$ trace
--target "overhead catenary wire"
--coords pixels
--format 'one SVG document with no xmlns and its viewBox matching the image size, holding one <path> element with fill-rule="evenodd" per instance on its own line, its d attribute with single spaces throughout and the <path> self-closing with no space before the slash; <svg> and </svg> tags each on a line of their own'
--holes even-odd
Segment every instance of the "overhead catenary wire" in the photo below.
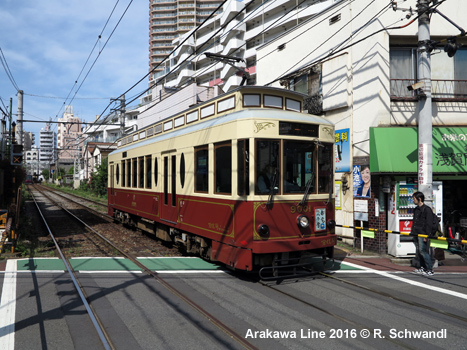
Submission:
<svg viewBox="0 0 467 350">
<path fill-rule="evenodd" d="M 89 60 L 97 45 L 101 39 L 102 35 L 110 20 L 119 2 L 119 0 L 117 0 L 110 14 L 93 47 L 87 58 L 87 59 L 83 66 L 70 91 L 65 99 L 65 100 L 56 115 L 58 116 L 63 106 L 66 105 L 67 101 L 76 85 L 78 82 Z M 75 92 L 73 99 L 70 102 L 74 99 L 79 89 Z M 96 62 L 100 54 L 100 52 L 93 64 Z M 113 33 L 114 32 L 112 32 L 107 41 L 109 40 Z M 88 70 L 88 75 L 92 68 L 92 67 Z M 128 10 L 129 5 L 131 5 L 132 0 L 131 1 L 127 8 Z M 121 18 L 123 17 L 126 12 L 126 9 L 125 12 L 122 16 Z M 120 20 L 117 24 L 117 27 L 120 22 Z M 102 52 L 103 48 L 99 51 Z"/>
<path fill-rule="evenodd" d="M 20 90 L 17 84 L 9 67 L 5 57 L 2 49 L 0 47 L 0 60 L 5 71 L 7 75 L 7 76 L 15 89 L 18 91 Z"/>
<path fill-rule="evenodd" d="M 261 35 L 275 25 L 285 17 L 292 11 L 300 6 L 304 1 L 301 2 L 291 9 L 286 13 L 280 17 L 275 21 L 265 28 L 252 39 L 256 38 Z M 340 11 L 343 7 L 348 6 L 349 3 L 356 1 L 357 0 L 351 0 L 350 2 L 337 9 L 329 15 L 324 18 L 324 19 L 320 21 L 320 23 L 333 16 Z M 380 12 L 367 22 L 364 26 L 366 25 L 376 16 L 384 10 L 386 10 L 389 8 L 387 4 Z M 247 44 L 245 43 L 238 48 L 233 51 L 233 53 L 234 53 L 239 50 L 244 46 Z M 148 108 L 145 112 L 150 109 L 156 106 L 156 105 L 161 102 L 157 102 Z M 204 69 L 204 71 L 208 70 L 213 66 L 211 65 Z M 250 15 L 260 7 L 259 5 L 255 10 L 250 12 Z M 147 118 L 155 114 L 150 114 L 152 115 L 145 116 L 144 118 Z M 296 39 L 296 37 L 289 41 L 289 42 Z M 348 22 L 350 23 L 355 17 Z M 206 42 L 210 42 L 208 41 L 214 36 L 210 36 L 212 37 Z M 217 40 L 221 40 L 222 36 L 221 37 Z M 180 86 L 176 87 L 180 89 Z M 358 14 L 360 15 L 363 11 Z M 373 0 L 373 2 L 375 1 L 377 0 Z M 300 10 L 303 11 L 304 9 Z M 213 65 L 216 64 L 215 62 Z M 366 6 L 365 9 L 367 8 Z"/>
<path fill-rule="evenodd" d="M 305 71 L 337 54 L 346 50 L 366 40 L 371 37 L 384 31 L 402 29 L 414 23 L 418 18 L 417 16 L 404 25 L 391 27 L 385 27 L 370 34 L 365 37 L 354 42 L 353 43 L 341 48 L 315 60 L 307 63 L 306 65 L 299 68 L 295 71 L 288 74 L 286 73 L 292 69 L 289 69 L 283 73 L 277 78 L 273 80 L 265 85 L 270 85 L 277 81 L 285 79 L 289 79 L 294 76 L 298 74 L 302 71 Z M 439 4 L 435 4 L 425 10 L 425 11 L 429 11 L 433 8 L 439 6 Z M 297 63 L 293 66 L 295 66 L 299 63 Z"/>
</svg>

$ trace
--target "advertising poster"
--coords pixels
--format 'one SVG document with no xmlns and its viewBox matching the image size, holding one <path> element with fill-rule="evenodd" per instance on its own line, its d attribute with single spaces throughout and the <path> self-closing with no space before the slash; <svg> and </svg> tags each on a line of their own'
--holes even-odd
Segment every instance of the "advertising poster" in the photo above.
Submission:
<svg viewBox="0 0 467 350">
<path fill-rule="evenodd" d="M 371 198 L 371 175 L 369 165 L 354 165 L 353 170 L 353 191 L 354 197 L 367 198 Z"/>
<path fill-rule="evenodd" d="M 348 138 L 350 129 L 335 130 L 335 172 L 350 172 L 350 142 Z"/>
</svg>

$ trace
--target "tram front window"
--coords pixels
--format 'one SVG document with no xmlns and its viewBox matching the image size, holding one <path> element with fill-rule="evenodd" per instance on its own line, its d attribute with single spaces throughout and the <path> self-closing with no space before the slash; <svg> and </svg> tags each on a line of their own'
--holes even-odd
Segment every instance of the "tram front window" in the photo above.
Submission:
<svg viewBox="0 0 467 350">
<path fill-rule="evenodd" d="M 272 186 L 274 189 L 276 193 L 279 188 L 279 172 L 280 168 L 279 147 L 279 141 L 269 140 L 257 140 L 256 145 L 256 177 L 255 194 L 269 194 Z"/>
<path fill-rule="evenodd" d="M 308 181 L 311 180 L 311 185 L 309 193 L 316 193 L 316 180 L 314 175 L 315 171 L 314 166 L 314 160 L 313 152 L 315 148 L 314 143 L 308 142 L 286 141 L 284 143 L 284 193 L 304 193 Z"/>
</svg>

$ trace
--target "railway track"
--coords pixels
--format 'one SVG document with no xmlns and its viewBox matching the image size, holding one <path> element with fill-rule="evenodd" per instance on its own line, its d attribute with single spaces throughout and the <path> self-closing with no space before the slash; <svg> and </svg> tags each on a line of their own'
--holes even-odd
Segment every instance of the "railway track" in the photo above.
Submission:
<svg viewBox="0 0 467 350">
<path fill-rule="evenodd" d="M 211 314 L 206 310 L 195 302 L 187 295 L 178 290 L 156 273 L 152 271 L 138 261 L 134 255 L 129 253 L 123 248 L 117 244 L 111 241 L 88 224 L 82 220 L 84 215 L 80 217 L 68 209 L 64 208 L 61 204 L 56 202 L 43 191 L 36 190 L 30 191 L 34 201 L 42 219 L 55 245 L 58 254 L 63 261 L 77 291 L 89 315 L 103 345 L 105 349 L 115 349 L 112 340 L 106 331 L 102 321 L 97 313 L 88 301 L 85 291 L 81 286 L 77 275 L 68 260 L 72 254 L 67 249 L 67 239 L 63 239 L 64 234 L 69 235 L 73 231 L 75 232 L 73 241 L 83 241 L 87 239 L 103 253 L 112 256 L 116 253 L 120 256 L 123 256 L 139 267 L 145 274 L 150 276 L 156 280 L 176 297 L 180 299 L 188 306 L 192 308 L 204 317 L 226 335 L 246 349 L 257 349 L 254 345 L 249 342 L 242 336 Z M 37 203 L 40 196 L 43 202 L 48 201 L 45 205 Z M 57 237 L 57 231 L 60 231 L 58 235 L 63 238 Z M 44 210 L 48 212 L 44 216 Z M 72 220 L 68 220 L 71 216 Z"/>
<path fill-rule="evenodd" d="M 373 294 L 378 298 L 386 299 L 390 302 L 394 302 L 409 306 L 420 310 L 422 314 L 428 313 L 432 313 L 434 318 L 442 318 L 451 324 L 457 324 L 460 322 L 467 325 L 467 318 L 460 314 L 452 313 L 425 303 L 404 299 L 395 295 L 366 286 L 361 284 L 337 277 L 325 272 L 318 272 L 312 277 L 308 276 L 313 279 L 320 276 L 364 291 L 369 294 Z M 262 285 L 272 290 L 298 302 L 306 306 L 312 308 L 346 324 L 357 331 L 357 335 L 372 328 L 367 323 L 366 325 L 362 319 L 360 323 L 354 318 L 337 312 L 333 312 L 325 306 L 312 300 L 308 300 L 301 294 L 292 292 L 287 289 L 283 290 L 277 282 L 257 281 Z M 401 340 L 391 338 L 389 333 L 382 332 L 381 335 L 384 341 L 391 343 L 398 348 L 407 349 L 419 349 L 413 346 Z"/>
<path fill-rule="evenodd" d="M 61 218 L 57 218 L 57 225 L 61 225 L 56 230 L 58 239 L 62 244 L 62 248 L 66 251 L 69 256 L 85 256 L 89 257 L 102 256 L 112 256 L 116 253 L 101 252 L 98 245 L 92 243 L 92 239 L 88 238 L 92 236 L 87 233 L 87 230 L 92 229 L 96 230 L 104 237 L 115 244 L 120 246 L 122 250 L 129 254 L 136 256 L 181 256 L 181 253 L 176 249 L 165 246 L 153 236 L 142 231 L 124 227 L 120 224 L 114 223 L 112 218 L 102 211 L 95 208 L 96 202 L 72 195 L 64 194 L 59 191 L 49 189 L 49 187 L 33 185 L 35 186 L 29 186 L 29 191 L 34 194 L 42 196 L 47 196 L 54 206 L 63 208 L 69 211 L 69 215 L 74 215 L 87 223 L 88 228 L 83 230 L 83 224 L 68 225 L 67 219 Z"/>
</svg>

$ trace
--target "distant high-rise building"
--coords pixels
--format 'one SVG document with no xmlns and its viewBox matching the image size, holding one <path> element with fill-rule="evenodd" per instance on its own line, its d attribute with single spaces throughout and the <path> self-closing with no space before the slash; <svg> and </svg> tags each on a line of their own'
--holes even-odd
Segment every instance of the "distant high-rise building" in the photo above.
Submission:
<svg viewBox="0 0 467 350">
<path fill-rule="evenodd" d="M 167 60 L 159 67 L 157 67 L 174 48 L 172 41 L 179 36 L 184 34 L 193 29 L 200 24 L 219 7 L 222 1 L 218 0 L 150 0 L 150 16 L 149 20 L 150 38 L 150 51 L 149 55 L 150 61 L 150 70 L 156 69 L 149 77 L 150 82 L 165 74 L 169 71 L 169 60 Z"/>
<path fill-rule="evenodd" d="M 58 156 L 60 163 L 64 164 L 67 163 L 73 163 L 75 158 L 80 156 L 80 143 L 82 134 L 81 127 L 81 120 L 73 115 L 73 106 L 66 106 L 63 114 L 63 118 L 58 118 L 58 137 L 57 141 L 58 151 Z"/>
<path fill-rule="evenodd" d="M 49 164 L 55 163 L 56 157 L 57 141 L 57 137 L 56 133 L 52 130 L 50 121 L 48 122 L 45 127 L 40 130 L 39 137 L 39 158 L 40 166 L 41 170 L 49 167 Z"/>
</svg>

